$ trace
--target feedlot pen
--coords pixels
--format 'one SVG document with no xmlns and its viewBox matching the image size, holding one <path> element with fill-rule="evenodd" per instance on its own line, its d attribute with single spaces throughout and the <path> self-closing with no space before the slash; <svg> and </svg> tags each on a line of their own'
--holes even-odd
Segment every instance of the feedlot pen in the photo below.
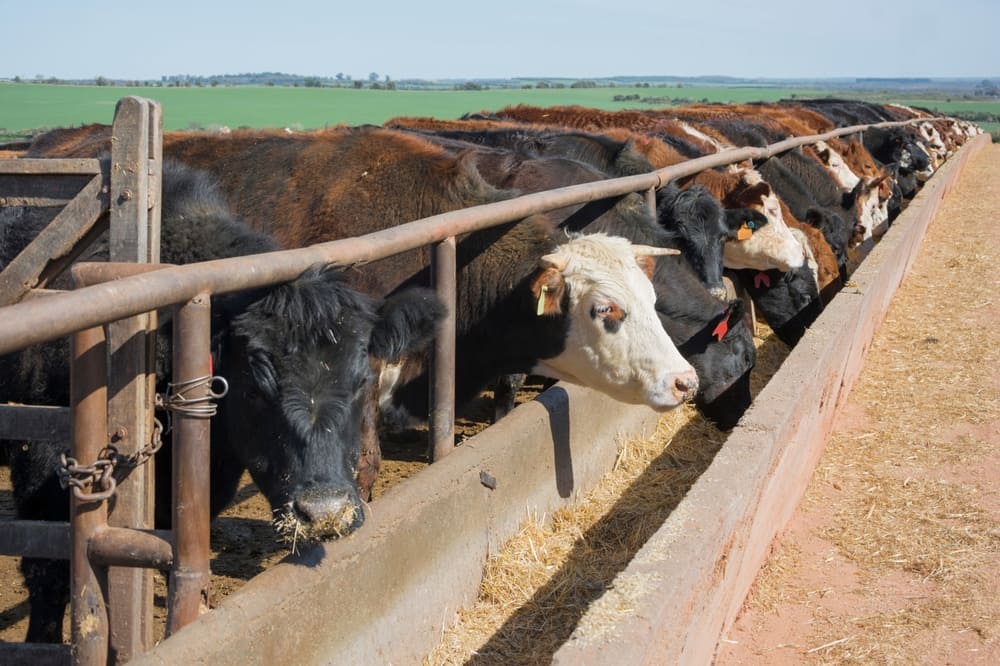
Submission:
<svg viewBox="0 0 1000 666">
<path fill-rule="evenodd" d="M 656 416 L 644 408 L 627 408 L 574 387 L 556 386 L 415 478 L 388 491 L 373 507 L 371 519 L 356 537 L 306 550 L 259 575 L 212 612 L 136 661 L 143 663 L 261 663 L 321 661 L 335 655 L 340 661 L 414 662 L 429 649 L 458 606 L 472 598 L 481 574 L 482 558 L 523 519 L 525 506 L 548 507 L 570 504 L 614 463 L 620 436 L 653 431 Z M 654 585 L 629 602 L 630 613 L 616 624 L 616 635 L 642 634 L 632 650 L 654 650 L 645 657 L 710 657 L 722 625 L 732 618 L 770 540 L 797 500 L 833 413 L 859 366 L 866 345 L 917 246 L 935 205 L 973 146 L 969 145 L 935 175 L 837 299 L 796 348 L 780 372 L 791 372 L 794 359 L 803 359 L 807 368 L 754 394 L 756 402 L 703 476 L 622 575 L 645 569 Z M 573 641 L 564 650 L 595 645 L 631 662 L 619 644 Z M 666 561 L 671 566 L 668 590 L 656 569 Z M 260 540 L 250 529 L 235 549 Z M 495 490 L 480 482 L 482 472 L 498 480 Z M 643 628 L 632 627 L 627 620 L 636 615 L 644 618 Z M 612 423 L 605 417 L 612 408 L 622 416 Z M 331 632 L 330 627 L 357 629 L 356 633 Z M 709 546 L 691 537 L 693 533 L 709 538 Z M 730 505 L 724 512 L 712 505 L 721 500 Z M 798 404 L 794 414 L 783 411 Z"/>
</svg>

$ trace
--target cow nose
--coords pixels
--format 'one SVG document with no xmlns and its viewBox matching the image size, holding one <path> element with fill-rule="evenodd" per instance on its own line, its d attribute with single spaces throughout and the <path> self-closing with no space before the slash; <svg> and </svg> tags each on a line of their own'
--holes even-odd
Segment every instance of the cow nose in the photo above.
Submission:
<svg viewBox="0 0 1000 666">
<path fill-rule="evenodd" d="M 674 382 L 673 391 L 680 401 L 688 401 L 693 399 L 697 392 L 699 384 L 697 375 L 692 369 L 692 371 L 678 375 Z"/>
<path fill-rule="evenodd" d="M 729 297 L 727 291 L 724 287 L 713 287 L 709 289 L 710 294 L 716 298 L 723 301 L 728 301 Z"/>
<path fill-rule="evenodd" d="M 301 520 L 309 524 L 309 530 L 315 538 L 323 539 L 343 536 L 357 529 L 364 522 L 364 514 L 359 501 L 351 492 L 344 490 L 333 490 L 324 492 L 313 491 L 297 497 L 293 503 L 294 510 Z"/>
</svg>

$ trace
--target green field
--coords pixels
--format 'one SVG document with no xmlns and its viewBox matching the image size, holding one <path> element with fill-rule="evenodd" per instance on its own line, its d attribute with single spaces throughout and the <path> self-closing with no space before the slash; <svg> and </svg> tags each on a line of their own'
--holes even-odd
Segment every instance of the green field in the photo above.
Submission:
<svg viewBox="0 0 1000 666">
<path fill-rule="evenodd" d="M 606 109 L 634 108 L 642 105 L 635 101 L 614 101 L 616 95 L 722 102 L 775 100 L 795 95 L 802 97 L 824 94 L 816 90 L 769 88 L 701 88 L 683 87 L 560 89 L 503 89 L 472 91 L 424 91 L 335 88 L 257 87 L 252 86 L 204 88 L 111 87 L 0 83 L 0 132 L 12 136 L 23 135 L 37 129 L 77 125 L 94 122 L 111 123 L 116 101 L 127 94 L 152 98 L 162 103 L 165 129 L 211 128 L 224 125 L 231 127 L 291 127 L 297 129 L 312 129 L 339 124 L 381 124 L 392 117 L 402 115 L 456 118 L 467 112 L 498 109 L 506 105 L 523 103 L 540 106 L 575 104 Z"/>
<path fill-rule="evenodd" d="M 516 103 L 545 106 L 574 104 L 606 109 L 651 108 L 673 102 L 725 102 L 770 101 L 792 97 L 805 98 L 827 96 L 831 92 L 817 89 L 764 87 L 624 87 L 537 89 L 495 89 L 474 91 L 384 90 L 366 89 L 246 86 L 228 87 L 127 87 L 59 85 L 28 83 L 0 83 L 0 141 L 26 136 L 37 130 L 96 122 L 111 123 L 117 100 L 130 94 L 154 99 L 162 103 L 165 129 L 229 127 L 287 127 L 304 130 L 340 124 L 381 124 L 392 117 L 402 115 L 456 118 L 467 112 L 498 109 Z M 954 101 L 950 99 L 902 98 L 884 94 L 870 101 L 896 101 L 947 112 L 972 111 L 1000 114 L 1000 102 Z M 615 101 L 614 96 L 633 95 L 658 100 L 654 105 L 637 101 Z M 1000 128 L 983 122 L 981 126 L 992 131 Z"/>
</svg>

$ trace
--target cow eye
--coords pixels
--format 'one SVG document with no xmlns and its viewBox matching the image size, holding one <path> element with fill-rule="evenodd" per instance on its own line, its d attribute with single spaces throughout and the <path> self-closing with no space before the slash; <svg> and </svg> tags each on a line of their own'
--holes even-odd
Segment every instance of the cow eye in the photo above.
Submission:
<svg viewBox="0 0 1000 666">
<path fill-rule="evenodd" d="M 610 305 L 598 305 L 594 307 L 594 313 L 599 316 L 606 316 L 611 314 L 614 308 Z"/>
</svg>

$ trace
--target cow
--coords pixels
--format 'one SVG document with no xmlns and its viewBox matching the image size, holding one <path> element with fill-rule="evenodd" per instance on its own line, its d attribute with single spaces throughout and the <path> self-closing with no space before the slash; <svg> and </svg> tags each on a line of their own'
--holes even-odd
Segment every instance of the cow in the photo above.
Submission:
<svg viewBox="0 0 1000 666">
<path fill-rule="evenodd" d="M 627 237 L 637 243 L 681 249 L 683 258 L 658 260 L 653 282 L 657 295 L 657 311 L 665 330 L 697 372 L 700 386 L 694 402 L 702 413 L 722 428 L 731 428 L 750 404 L 749 373 L 756 360 L 751 333 L 742 320 L 742 303 L 728 303 L 722 285 L 722 248 L 725 240 L 736 238 L 741 225 L 762 228 L 767 221 L 757 210 L 724 211 L 718 201 L 698 185 L 682 190 L 670 182 L 657 192 L 658 211 L 655 220 L 640 196 L 633 194 L 621 197 L 617 202 L 598 201 L 564 210 L 551 219 L 556 236 L 566 230 L 591 232 L 597 230 Z M 492 131 L 482 132 L 472 149 L 448 139 L 442 144 L 459 151 L 473 151 L 480 169 L 488 180 L 528 193 L 599 180 L 614 174 L 612 164 L 620 164 L 628 148 L 616 142 L 597 142 L 574 131 L 556 140 L 549 129 L 536 136 L 527 128 L 516 137 Z M 495 415 L 503 415 L 513 406 L 514 395 L 521 378 L 506 377 L 494 387 Z M 590 162 L 560 156 L 560 150 L 542 150 L 536 146 L 564 145 L 579 139 L 589 150 L 583 151 L 572 143 L 566 153 Z M 519 156 L 496 151 L 492 146 L 498 144 L 523 149 Z M 629 157 L 626 164 L 639 164 L 635 157 Z M 594 150 L 595 145 L 605 145 L 605 150 Z M 711 296 L 722 300 L 712 304 Z"/>
<path fill-rule="evenodd" d="M 375 362 L 393 362 L 430 344 L 444 307 L 430 290 L 415 287 L 383 300 L 362 294 L 349 286 L 342 271 L 316 265 L 288 284 L 212 297 L 211 345 L 213 370 L 228 379 L 228 394 L 220 400 L 211 424 L 211 511 L 214 516 L 234 499 L 241 474 L 247 470 L 272 507 L 277 533 L 291 543 L 333 539 L 356 530 L 365 521 L 356 475 L 363 438 L 374 436 Z M 162 185 L 161 261 L 182 264 L 277 250 L 274 239 L 250 229 L 233 215 L 209 177 L 175 162 L 164 160 Z M 68 344 L 64 338 L 0 357 L 0 402 L 61 405 L 69 403 Z M 19 519 L 68 520 L 68 495 L 58 484 L 55 465 L 67 442 L 18 442 L 11 459 L 13 489 Z M 26 558 L 21 562 L 31 605 L 28 642 L 59 642 L 68 593 L 68 562 Z M 4 268 L 52 217 L 31 209 L 5 208 L 0 209 L 0 269 Z M 157 465 L 156 525 L 163 527 L 170 523 L 169 441 L 159 453 L 168 459 Z M 164 390 L 171 376 L 170 330 L 159 334 L 156 373 L 159 390 Z M 107 234 L 86 250 L 79 260 L 107 260 Z"/>
</svg>

